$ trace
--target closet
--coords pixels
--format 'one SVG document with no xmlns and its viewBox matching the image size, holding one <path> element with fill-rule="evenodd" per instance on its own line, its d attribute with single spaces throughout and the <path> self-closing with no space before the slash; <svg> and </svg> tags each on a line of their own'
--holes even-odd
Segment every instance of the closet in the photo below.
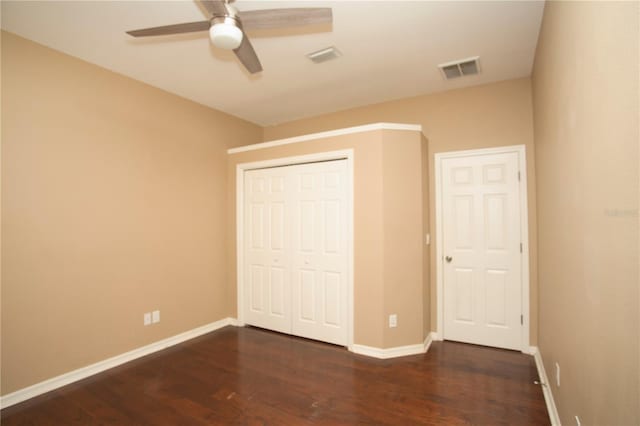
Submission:
<svg viewBox="0 0 640 426">
<path fill-rule="evenodd" d="M 227 189 L 231 197 L 228 212 L 229 233 L 237 232 L 227 241 L 229 305 L 233 306 L 235 293 L 237 322 L 346 346 L 352 351 L 372 356 L 387 357 L 423 351 L 436 314 L 429 307 L 438 298 L 430 282 L 428 152 L 427 142 L 417 125 L 390 123 L 375 123 L 230 148 L 228 152 Z M 397 319 L 395 326 L 389 326 L 389 317 Z"/>
<path fill-rule="evenodd" d="M 341 345 L 347 345 L 347 271 L 347 160 L 335 160 L 244 171 L 243 249 L 243 313 L 245 323 L 285 333 Z"/>
</svg>

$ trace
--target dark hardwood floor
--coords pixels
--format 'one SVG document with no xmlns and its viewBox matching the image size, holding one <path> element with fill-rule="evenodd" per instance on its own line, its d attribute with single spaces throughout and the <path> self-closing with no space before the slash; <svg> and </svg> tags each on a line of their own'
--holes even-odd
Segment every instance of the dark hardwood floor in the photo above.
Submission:
<svg viewBox="0 0 640 426">
<path fill-rule="evenodd" d="M 1 411 L 2 425 L 173 425 L 244 424 L 248 425 L 365 424 L 390 425 L 453 424 L 550 424 L 541 388 L 533 383 L 538 377 L 533 357 L 516 352 L 451 342 L 434 342 L 427 354 L 384 360 L 379 360 L 353 354 L 343 348 L 257 329 L 228 327 L 129 363 Z"/>
</svg>

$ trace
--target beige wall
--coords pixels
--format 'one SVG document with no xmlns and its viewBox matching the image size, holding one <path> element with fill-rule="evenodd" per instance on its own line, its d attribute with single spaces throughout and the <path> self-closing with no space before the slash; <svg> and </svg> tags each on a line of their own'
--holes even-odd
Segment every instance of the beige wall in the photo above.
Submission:
<svg viewBox="0 0 640 426">
<path fill-rule="evenodd" d="M 261 128 L 11 35 L 2 33 L 2 283 L 2 395 L 43 380 L 231 315 L 226 283 L 226 148 L 260 141 Z M 143 312 L 161 309 L 161 323 L 146 327 L 142 323 Z"/>
<path fill-rule="evenodd" d="M 546 4 L 533 75 L 533 89 L 538 198 L 539 242 L 539 345 L 547 371 L 553 383 L 555 362 L 561 366 L 561 386 L 551 385 L 563 424 L 575 424 L 574 416 L 578 415 L 584 425 L 606 424 L 627 425 L 640 423 L 639 285 L 638 212 L 639 76 L 640 2 L 557 2 L 553 1 Z"/>
<path fill-rule="evenodd" d="M 417 132 L 382 130 L 346 135 L 229 155 L 228 174 L 229 199 L 228 206 L 229 229 L 236 229 L 235 177 L 237 164 L 323 152 L 350 149 L 354 152 L 354 343 L 380 348 L 421 343 L 423 310 L 422 299 L 423 278 L 422 273 L 422 249 L 420 234 L 422 227 L 421 135 Z M 230 290 L 228 304 L 233 307 L 237 306 L 236 290 L 236 241 L 230 238 L 228 270 Z M 387 326 L 387 316 L 392 313 L 398 314 L 398 327 L 390 331 Z"/>
<path fill-rule="evenodd" d="M 384 266 L 383 270 L 384 284 L 384 313 L 383 317 L 384 343 L 385 348 L 421 343 L 424 339 L 423 318 L 424 309 L 429 310 L 429 306 L 423 307 L 423 258 L 422 169 L 422 135 L 416 132 L 400 131 L 385 131 L 383 135 L 382 155 L 383 163 L 383 240 Z M 397 314 L 398 328 L 388 328 L 387 318 L 391 314 Z"/>
<path fill-rule="evenodd" d="M 531 95 L 530 79 L 526 78 L 422 96 L 357 108 L 275 126 L 264 128 L 264 141 L 374 122 L 391 122 L 421 124 L 428 142 L 429 168 L 429 211 L 432 247 L 435 248 L 435 227 L 434 154 L 439 152 L 524 144 L 526 148 L 528 185 L 530 260 L 530 340 L 535 346 L 537 335 L 537 258 L 535 176 Z M 429 297 L 431 308 L 430 327 L 435 331 L 437 326 L 435 266 L 430 272 L 431 289 Z M 431 250 L 431 265 L 435 265 L 435 250 Z"/>
</svg>

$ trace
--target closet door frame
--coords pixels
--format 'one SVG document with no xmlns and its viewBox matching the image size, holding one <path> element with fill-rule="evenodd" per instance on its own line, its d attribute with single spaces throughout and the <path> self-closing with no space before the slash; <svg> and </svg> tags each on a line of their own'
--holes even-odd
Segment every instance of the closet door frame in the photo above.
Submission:
<svg viewBox="0 0 640 426">
<path fill-rule="evenodd" d="M 244 205 L 245 171 L 256 169 L 294 165 L 324 161 L 339 160 L 346 160 L 347 174 L 346 186 L 347 198 L 346 208 L 347 212 L 347 299 L 347 346 L 350 351 L 353 347 L 354 321 L 353 317 L 354 311 L 354 249 L 353 202 L 354 196 L 353 189 L 354 153 L 353 149 L 317 153 L 305 155 L 279 158 L 253 162 L 236 164 L 236 239 L 237 249 L 236 253 L 237 259 L 236 265 L 237 273 L 237 318 L 239 327 L 245 325 L 244 317 Z"/>
</svg>

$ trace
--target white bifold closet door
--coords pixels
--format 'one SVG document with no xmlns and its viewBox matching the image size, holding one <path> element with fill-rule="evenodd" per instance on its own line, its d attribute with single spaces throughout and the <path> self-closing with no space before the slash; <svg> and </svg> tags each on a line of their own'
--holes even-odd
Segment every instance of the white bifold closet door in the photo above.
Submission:
<svg viewBox="0 0 640 426">
<path fill-rule="evenodd" d="M 244 184 L 244 264 L 243 301 L 244 321 L 248 324 L 295 335 L 342 345 L 347 344 L 347 205 L 347 172 L 345 160 L 331 161 L 245 171 Z"/>
</svg>

